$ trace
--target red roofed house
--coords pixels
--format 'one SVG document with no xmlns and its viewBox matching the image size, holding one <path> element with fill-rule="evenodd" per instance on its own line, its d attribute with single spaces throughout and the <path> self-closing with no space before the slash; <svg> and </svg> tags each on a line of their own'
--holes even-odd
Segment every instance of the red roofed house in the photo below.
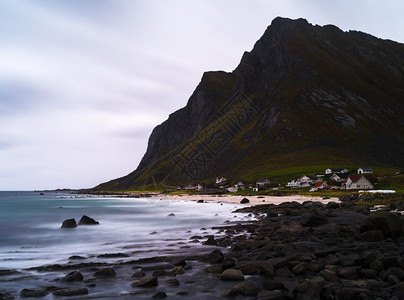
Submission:
<svg viewBox="0 0 404 300">
<path fill-rule="evenodd" d="M 319 189 L 324 189 L 327 185 L 327 183 L 323 181 L 319 181 L 321 182 L 317 182 L 310 190 L 311 191 L 315 191 Z"/>
<path fill-rule="evenodd" d="M 373 189 L 374 187 L 372 183 L 366 178 L 363 176 L 349 176 L 345 184 L 345 188 L 348 190 L 349 189 Z"/>
</svg>

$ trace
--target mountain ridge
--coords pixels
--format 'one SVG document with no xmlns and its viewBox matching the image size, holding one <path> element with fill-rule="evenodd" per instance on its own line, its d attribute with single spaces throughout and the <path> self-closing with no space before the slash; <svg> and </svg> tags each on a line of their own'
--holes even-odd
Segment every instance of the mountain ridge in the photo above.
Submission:
<svg viewBox="0 0 404 300">
<path fill-rule="evenodd" d="M 264 169 L 273 169 L 297 165 L 333 163 L 340 164 L 359 164 L 403 167 L 403 127 L 404 73 L 404 45 L 388 40 L 382 40 L 365 33 L 354 31 L 344 32 L 334 25 L 314 26 L 303 19 L 292 20 L 279 17 L 273 20 L 251 51 L 244 53 L 240 62 L 233 72 L 214 71 L 204 73 L 200 82 L 184 107 L 171 114 L 166 121 L 154 128 L 149 140 L 147 151 L 136 170 L 128 175 L 97 186 L 95 190 L 127 189 L 150 183 L 177 184 L 208 180 L 220 175 L 237 178 L 241 178 Z"/>
</svg>

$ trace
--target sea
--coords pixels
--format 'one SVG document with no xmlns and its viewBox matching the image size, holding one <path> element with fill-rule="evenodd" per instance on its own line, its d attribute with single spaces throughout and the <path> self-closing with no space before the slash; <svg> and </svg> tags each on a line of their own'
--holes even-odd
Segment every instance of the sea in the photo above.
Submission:
<svg viewBox="0 0 404 300">
<path fill-rule="evenodd" d="M 236 214 L 232 212 L 241 205 L 224 203 L 199 203 L 195 201 L 167 200 L 156 198 L 128 198 L 117 196 L 104 196 L 84 195 L 61 192 L 14 192 L 0 192 L 0 290 L 13 294 L 24 288 L 34 288 L 39 281 L 40 274 L 33 274 L 30 268 L 54 264 L 67 264 L 70 256 L 77 255 L 96 261 L 98 255 L 112 253 L 130 253 L 130 260 L 167 255 L 178 254 L 182 248 L 178 245 L 187 245 L 191 236 L 214 234 L 213 226 L 222 225 L 226 222 L 246 219 L 245 214 Z M 61 229 L 62 221 L 75 217 L 77 223 L 84 214 L 99 221 L 100 225 L 80 226 L 73 229 Z M 8 275 L 7 270 L 15 271 L 17 275 Z M 193 248 L 204 247 L 193 243 Z M 8 280 L 13 276 L 14 280 Z"/>
</svg>

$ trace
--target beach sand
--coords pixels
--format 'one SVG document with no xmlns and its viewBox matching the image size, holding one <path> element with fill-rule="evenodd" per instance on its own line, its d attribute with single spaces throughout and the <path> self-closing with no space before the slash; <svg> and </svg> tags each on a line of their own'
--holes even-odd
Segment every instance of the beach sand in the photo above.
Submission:
<svg viewBox="0 0 404 300">
<path fill-rule="evenodd" d="M 317 201 L 325 204 L 331 201 L 335 202 L 339 202 L 339 199 L 335 197 L 328 199 L 324 199 L 320 197 L 311 197 L 298 195 L 288 196 L 265 196 L 261 195 L 257 196 L 226 195 L 190 195 L 186 194 L 174 195 L 164 195 L 160 194 L 152 197 L 164 200 L 174 200 L 194 201 L 203 200 L 206 202 L 231 203 L 240 204 L 240 202 L 243 198 L 247 198 L 250 202 L 244 205 L 250 205 L 273 204 L 278 205 L 284 202 L 290 202 L 294 201 L 300 203 L 307 201 Z"/>
</svg>

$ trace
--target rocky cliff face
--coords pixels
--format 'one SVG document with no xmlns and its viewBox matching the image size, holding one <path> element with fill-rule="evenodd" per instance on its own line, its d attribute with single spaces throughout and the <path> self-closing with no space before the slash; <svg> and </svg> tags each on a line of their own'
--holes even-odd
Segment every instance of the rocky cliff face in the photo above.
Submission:
<svg viewBox="0 0 404 300">
<path fill-rule="evenodd" d="M 404 45 L 388 40 L 382 40 L 364 33 L 354 31 L 344 32 L 332 25 L 322 26 L 313 26 L 303 19 L 293 20 L 276 17 L 250 52 L 245 52 L 238 67 L 232 73 L 220 72 L 206 72 L 186 106 L 170 115 L 168 120 L 155 128 L 150 137 L 147 151 L 136 171 L 122 178 L 100 185 L 97 189 L 123 189 L 153 182 L 171 184 L 177 184 L 207 180 L 220 175 L 237 178 L 268 169 L 277 169 L 301 165 L 338 163 L 347 164 L 383 165 L 403 167 L 404 126 Z"/>
</svg>

